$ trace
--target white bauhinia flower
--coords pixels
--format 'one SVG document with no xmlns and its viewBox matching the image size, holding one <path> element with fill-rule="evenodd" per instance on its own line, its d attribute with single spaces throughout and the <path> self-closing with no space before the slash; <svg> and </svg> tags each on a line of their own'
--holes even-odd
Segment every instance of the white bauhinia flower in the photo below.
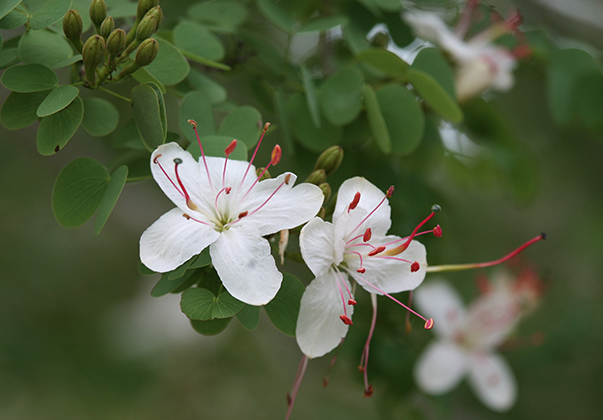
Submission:
<svg viewBox="0 0 603 420">
<path fill-rule="evenodd" d="M 142 262 L 154 272 L 167 272 L 173 270 L 209 246 L 212 263 L 225 287 L 232 296 L 248 304 L 261 305 L 268 303 L 276 294 L 282 281 L 282 274 L 277 270 L 269 242 L 263 236 L 299 226 L 317 214 L 323 202 L 323 193 L 317 186 L 306 183 L 293 187 L 297 176 L 291 173 L 285 173 L 273 179 L 261 180 L 251 162 L 229 160 L 228 156 L 236 146 L 236 139 L 226 150 L 226 158 L 204 156 L 198 162 L 175 142 L 159 146 L 151 156 L 151 167 L 154 178 L 164 192 L 177 207 L 162 216 L 142 234 L 140 241 L 140 257 Z M 271 165 L 276 164 L 280 158 L 280 149 L 277 145 L 273 151 Z"/>
<path fill-rule="evenodd" d="M 455 81 L 457 98 L 461 102 L 478 95 L 488 88 L 492 88 L 499 91 L 507 91 L 513 86 L 514 82 L 513 72 L 517 64 L 517 59 L 529 53 L 527 45 L 520 45 L 511 51 L 501 46 L 494 44 L 495 40 L 505 33 L 516 32 L 521 20 L 517 13 L 506 22 L 499 22 L 482 32 L 467 40 L 462 39 L 468 30 L 478 0 L 469 0 L 466 7 L 461 16 L 454 32 L 447 26 L 438 14 L 431 12 L 415 10 L 406 13 L 402 16 L 418 37 L 439 46 L 448 53 L 458 67 Z"/>
<path fill-rule="evenodd" d="M 513 373 L 505 360 L 494 350 L 506 341 L 526 309 L 526 300 L 534 302 L 539 294 L 539 285 L 534 281 L 527 282 L 518 277 L 516 282 L 506 274 L 500 274 L 496 280 L 484 290 L 484 294 L 474 301 L 466 311 L 461 299 L 449 284 L 441 280 L 435 280 L 423 285 L 415 293 L 415 301 L 419 308 L 434 319 L 434 332 L 438 338 L 430 343 L 415 365 L 414 376 L 419 387 L 427 393 L 437 395 L 444 394 L 456 387 L 464 377 L 468 376 L 469 383 L 480 400 L 489 408 L 496 411 L 506 411 L 512 407 L 517 397 L 517 387 Z"/>
<path fill-rule="evenodd" d="M 338 346 L 352 323 L 351 319 L 355 303 L 349 279 L 352 279 L 371 294 L 384 295 L 403 305 L 389 294 L 412 290 L 423 281 L 427 264 L 425 247 L 413 239 L 421 225 L 431 218 L 433 212 L 409 237 L 403 238 L 386 234 L 391 225 L 389 199 L 393 191 L 393 186 L 385 194 L 364 178 L 356 177 L 343 182 L 339 190 L 332 223 L 315 218 L 305 225 L 300 234 L 300 246 L 303 259 L 316 277 L 306 289 L 303 295 L 296 330 L 297 341 L 303 353 L 310 358 L 320 357 Z M 439 226 L 429 232 L 442 235 Z M 373 306 L 377 306 L 374 297 Z"/>
</svg>

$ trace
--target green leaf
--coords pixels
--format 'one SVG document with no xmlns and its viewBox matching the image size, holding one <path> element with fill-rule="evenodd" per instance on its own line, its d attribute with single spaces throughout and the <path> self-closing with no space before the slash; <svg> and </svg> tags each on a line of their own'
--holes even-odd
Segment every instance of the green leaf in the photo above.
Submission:
<svg viewBox="0 0 603 420">
<path fill-rule="evenodd" d="M 169 278 L 169 275 L 173 272 L 164 273 L 159 282 L 155 286 L 151 292 L 151 297 L 160 297 L 168 294 L 173 292 L 181 286 L 188 281 L 195 272 L 194 270 L 187 270 L 182 276 L 172 279 Z"/>
<path fill-rule="evenodd" d="M 340 71 L 332 76 L 323 83 L 321 87 L 321 102 L 322 112 L 332 125 L 345 125 L 355 120 L 362 108 L 362 92 L 364 81 L 362 73 L 358 70 L 354 68 L 348 68 Z"/>
<path fill-rule="evenodd" d="M 61 20 L 66 13 L 71 7 L 72 0 L 51 0 L 44 3 L 42 7 L 32 12 L 30 19 L 30 23 L 31 29 L 36 30 L 43 29 Z"/>
<path fill-rule="evenodd" d="M 187 10 L 187 15 L 192 18 L 202 23 L 208 28 L 213 30 L 234 31 L 236 27 L 242 24 L 245 20 L 247 16 L 247 9 L 237 1 L 223 0 L 222 1 L 206 2 L 200 2 L 190 6 Z"/>
<path fill-rule="evenodd" d="M 313 81 L 306 66 L 303 63 L 300 67 L 301 76 L 303 84 L 309 111 L 313 122 L 315 127 L 320 128 L 321 124 L 320 117 L 320 113 L 319 109 L 318 100 L 316 93 L 316 89 Z"/>
<path fill-rule="evenodd" d="M 219 38 L 214 35 L 202 26 L 188 21 L 185 21 L 178 24 L 174 29 L 173 34 L 174 44 L 181 49 L 201 57 L 216 61 L 223 60 L 225 53 L 224 48 Z"/>
<path fill-rule="evenodd" d="M 77 87 L 68 85 L 60 85 L 51 91 L 49 95 L 44 100 L 37 109 L 36 113 L 38 117 L 45 117 L 60 111 L 68 106 L 79 94 L 79 90 Z"/>
<path fill-rule="evenodd" d="M 392 152 L 401 155 L 407 155 L 415 151 L 419 145 L 423 137 L 425 121 L 423 112 L 415 96 L 405 88 L 399 85 L 390 85 L 376 92 L 377 99 L 384 119 L 387 127 L 392 146 Z"/>
<path fill-rule="evenodd" d="M 54 186 L 52 202 L 53 211 L 58 222 L 62 225 L 69 228 L 80 226 L 90 219 L 98 209 L 110 178 L 109 172 L 104 166 L 95 160 L 87 157 L 82 157 L 71 162 L 61 171 Z"/>
<path fill-rule="evenodd" d="M 65 66 L 71 64 L 70 59 L 74 57 L 73 49 L 70 42 L 63 36 L 57 33 L 47 30 L 42 30 L 36 31 L 32 30 L 25 33 L 21 38 L 19 43 L 18 52 L 19 56 L 24 63 L 31 64 L 42 64 L 51 68 L 60 68 Z"/>
<path fill-rule="evenodd" d="M 244 106 L 238 108 L 227 116 L 224 120 L 218 132 L 219 135 L 230 137 L 242 142 L 249 148 L 253 147 L 258 142 L 260 134 L 262 130 L 262 122 L 261 115 L 258 110 L 250 106 Z"/>
<path fill-rule="evenodd" d="M 245 304 L 232 297 L 229 293 L 225 291 L 221 293 L 216 297 L 212 292 L 206 289 L 197 287 L 186 290 L 182 295 L 181 304 L 181 311 L 190 319 L 203 321 L 218 318 L 227 318 L 232 317 L 242 310 Z"/>
<path fill-rule="evenodd" d="M 251 331 L 255 329 L 259 323 L 260 307 L 250 305 L 246 305 L 236 316 L 241 324 L 246 330 Z"/>
<path fill-rule="evenodd" d="M 198 63 L 204 66 L 228 71 L 231 70 L 231 67 L 222 63 L 202 57 L 184 50 L 179 50 L 183 56 L 194 62 Z"/>
<path fill-rule="evenodd" d="M 286 100 L 282 90 L 278 89 L 279 90 L 275 90 L 274 97 L 274 104 L 276 111 L 277 116 L 279 123 L 279 127 L 282 131 L 282 135 L 285 141 L 285 144 L 292 154 L 294 151 L 294 145 L 291 132 L 291 124 L 289 116 L 287 111 Z"/>
<path fill-rule="evenodd" d="M 147 71 L 164 85 L 167 86 L 175 85 L 185 79 L 189 72 L 190 66 L 185 58 L 179 50 L 172 44 L 160 37 L 155 37 L 159 44 L 159 51 L 154 61 L 149 65 L 145 67 Z"/>
<path fill-rule="evenodd" d="M 227 90 L 219 84 L 196 69 L 192 68 L 187 78 L 187 82 L 192 89 L 202 92 L 212 104 L 216 104 L 224 102 L 227 98 Z"/>
<path fill-rule="evenodd" d="M 0 119 L 5 128 L 11 130 L 16 130 L 28 126 L 38 119 L 36 111 L 41 104 L 51 91 L 45 91 L 30 93 L 20 93 L 14 92 L 10 93 L 3 105 L 0 114 Z"/>
<path fill-rule="evenodd" d="M 292 2 L 285 2 L 277 0 L 257 0 L 257 6 L 261 13 L 278 28 L 289 33 L 293 31 L 297 23 L 292 13 L 291 7 L 293 6 Z"/>
<path fill-rule="evenodd" d="M 358 53 L 357 56 L 358 60 L 366 62 L 376 69 L 391 77 L 397 78 L 401 78 L 405 77 L 409 68 L 408 64 L 395 54 L 384 49 L 376 48 L 369 49 L 366 49 Z"/>
<path fill-rule="evenodd" d="M 122 126 L 117 132 L 114 138 L 113 143 L 115 147 L 120 148 L 126 148 L 138 150 L 147 150 L 145 145 L 136 126 L 135 120 L 131 119 Z"/>
<path fill-rule="evenodd" d="M 146 84 L 148 84 L 156 93 L 158 99 L 159 109 L 159 115 L 161 124 L 163 129 L 163 133 L 164 139 L 167 139 L 167 112 L 165 106 L 165 102 L 163 94 L 159 86 L 154 83 L 150 82 Z"/>
<path fill-rule="evenodd" d="M 77 96 L 72 103 L 62 110 L 47 117 L 42 118 L 37 133 L 37 146 L 39 153 L 46 156 L 51 155 L 63 148 L 79 127 L 83 119 L 84 111 L 82 100 Z"/>
<path fill-rule="evenodd" d="M 8 30 L 15 29 L 25 24 L 28 20 L 28 16 L 22 11 L 18 9 L 14 9 L 6 15 L 0 19 L 0 29 Z"/>
<path fill-rule="evenodd" d="M 166 89 L 164 85 L 152 75 L 144 67 L 139 69 L 131 75 L 133 78 L 140 83 L 154 83 L 161 90 L 162 94 L 166 93 Z"/>
<path fill-rule="evenodd" d="M 2 18 L 5 16 L 15 8 L 21 1 L 22 0 L 3 0 L 0 4 L 0 18 Z"/>
<path fill-rule="evenodd" d="M 231 143 L 234 137 L 215 135 L 201 137 L 201 143 L 203 147 L 205 155 L 208 156 L 225 157 L 225 150 Z M 236 147 L 232 154 L 229 157 L 229 159 L 247 161 L 247 146 L 242 142 L 238 142 Z M 199 159 L 201 156 L 201 152 L 197 141 L 196 140 L 187 147 L 187 151 L 191 153 L 195 159 Z"/>
<path fill-rule="evenodd" d="M 216 335 L 224 331 L 233 318 L 216 319 L 208 321 L 201 321 L 191 320 L 191 325 L 194 330 L 200 334 L 207 336 L 211 336 Z"/>
<path fill-rule="evenodd" d="M 40 64 L 26 64 L 24 65 L 17 65 L 7 69 L 2 76 L 1 81 L 6 88 L 15 92 L 24 93 L 35 92 L 52 89 L 58 85 L 58 79 L 55 73 L 49 68 Z"/>
<path fill-rule="evenodd" d="M 384 10 L 391 12 L 400 10 L 402 6 L 402 3 L 398 0 L 372 0 L 378 7 Z"/>
<path fill-rule="evenodd" d="M 348 23 L 348 19 L 344 16 L 331 16 L 327 17 L 321 17 L 312 19 L 302 24 L 295 32 L 298 33 L 302 33 L 313 32 L 318 31 L 323 32 L 333 28 L 337 26 L 344 26 Z"/>
<path fill-rule="evenodd" d="M 209 252 L 209 247 L 207 247 L 192 261 L 189 267 L 190 269 L 199 268 L 207 266 L 211 264 L 211 260 Z"/>
<path fill-rule="evenodd" d="M 320 129 L 314 126 L 306 99 L 304 93 L 295 93 L 289 100 L 287 106 L 290 118 L 293 124 L 294 133 L 299 140 L 305 147 L 314 152 L 322 152 L 327 148 L 340 142 L 342 135 L 342 127 L 334 126 L 327 121 L 323 121 Z"/>
<path fill-rule="evenodd" d="M 150 161 L 150 153 L 145 146 L 144 150 L 134 150 L 124 151 L 111 160 L 108 165 L 111 168 L 115 168 L 125 164 L 128 168 L 128 175 L 127 182 L 133 182 L 151 178 Z"/>
<path fill-rule="evenodd" d="M 186 138 L 192 143 L 197 144 L 197 138 L 193 128 L 187 121 L 192 118 L 197 124 L 197 130 L 200 136 L 211 135 L 215 133 L 215 126 L 211 103 L 203 93 L 198 91 L 192 91 L 185 96 L 181 104 L 180 111 L 180 127 Z"/>
<path fill-rule="evenodd" d="M 432 76 L 445 90 L 449 94 L 451 98 L 456 98 L 454 75 L 452 69 L 440 51 L 434 48 L 423 48 L 418 54 L 413 61 L 412 68 L 420 70 Z"/>
<path fill-rule="evenodd" d="M 89 0 L 73 0 L 72 8 L 78 11 L 82 17 L 83 25 L 83 32 L 86 32 L 92 25 L 92 23 L 89 14 L 89 9 L 91 1 Z M 110 15 L 115 18 L 118 17 L 113 14 Z"/>
<path fill-rule="evenodd" d="M 104 192 L 98 211 L 95 222 L 95 235 L 98 235 L 101 231 L 114 208 L 126 182 L 128 174 L 128 166 L 122 165 L 111 174 L 111 178 Z"/>
<path fill-rule="evenodd" d="M 460 123 L 463 119 L 463 114 L 460 108 L 456 102 L 434 78 L 421 70 L 408 70 L 407 77 L 418 93 L 429 107 L 445 119 L 456 124 Z"/>
<path fill-rule="evenodd" d="M 132 2 L 128 0 L 106 0 L 108 8 L 108 14 L 115 18 L 130 17 L 136 16 L 137 6 L 137 2 Z"/>
<path fill-rule="evenodd" d="M 106 99 L 92 97 L 84 99 L 84 117 L 82 123 L 83 128 L 92 136 L 99 137 L 106 136 L 115 130 L 119 122 L 119 113 L 113 104 Z"/>
<path fill-rule="evenodd" d="M 285 273 L 283 276 L 283 281 L 280 289 L 276 296 L 267 304 L 263 307 L 271 321 L 279 330 L 288 335 L 294 337 L 296 328 L 297 320 L 299 313 L 301 298 L 304 292 L 305 287 L 297 277 L 291 274 Z"/>
<path fill-rule="evenodd" d="M 3 49 L 0 50 L 0 69 L 6 68 L 11 66 L 20 62 L 18 55 L 18 48 L 16 47 L 7 48 L 6 43 Z"/>
<path fill-rule="evenodd" d="M 197 256 L 194 256 L 188 260 L 179 267 L 175 269 L 168 273 L 166 273 L 169 280 L 175 280 L 181 277 L 186 273 L 190 266 L 193 261 L 196 260 Z"/>
<path fill-rule="evenodd" d="M 371 86 L 365 83 L 363 90 L 364 102 L 371 130 L 379 148 L 383 153 L 387 154 L 391 153 L 392 147 L 391 140 L 388 129 L 375 92 Z"/>
<path fill-rule="evenodd" d="M 131 98 L 133 102 L 133 112 L 136 125 L 143 141 L 149 150 L 152 151 L 165 142 L 165 132 L 162 124 L 161 109 L 159 98 L 155 89 L 148 84 L 140 84 L 133 89 L 131 93 Z"/>
</svg>

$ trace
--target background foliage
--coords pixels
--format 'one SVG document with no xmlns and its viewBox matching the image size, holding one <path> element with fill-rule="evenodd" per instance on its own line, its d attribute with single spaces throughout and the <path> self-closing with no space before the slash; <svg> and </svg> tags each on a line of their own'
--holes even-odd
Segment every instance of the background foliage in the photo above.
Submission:
<svg viewBox="0 0 603 420">
<path fill-rule="evenodd" d="M 260 132 L 259 120 L 274 123 L 265 141 L 283 145 L 283 159 L 275 171 L 290 169 L 305 179 L 322 149 L 337 143 L 345 149 L 344 165 L 328 179 L 334 191 L 347 176 L 363 175 L 383 189 L 395 183 L 393 233 L 408 233 L 436 201 L 445 209 L 438 217 L 445 236 L 425 239 L 431 264 L 489 260 L 544 229 L 551 240 L 525 253 L 540 266 L 548 286 L 542 305 L 521 327 L 520 338 L 542 331 L 546 337 L 542 346 L 517 349 L 506 354 L 518 378 L 520 394 L 516 408 L 504 415 L 493 414 L 481 406 L 465 385 L 445 397 L 426 397 L 417 390 L 411 375 L 413 362 L 432 334 L 418 328 L 405 336 L 404 315 L 388 302 L 381 302 L 369 373 L 376 392 L 370 400 L 362 398 L 361 376 L 356 368 L 370 319 L 368 297 L 360 297 L 354 322 L 326 390 L 320 386 L 330 358 L 311 362 L 292 418 L 505 418 L 563 417 L 598 418 L 602 408 L 598 396 L 603 370 L 601 355 L 601 237 L 603 226 L 600 220 L 603 82 L 598 52 L 529 3 L 525 27 L 534 55 L 520 64 L 515 89 L 459 105 L 455 100 L 451 65 L 437 49 L 424 49 L 410 66 L 383 49 L 381 37 L 367 34 L 376 24 L 385 24 L 394 43 L 403 48 L 414 38 L 399 17 L 400 3 L 382 0 L 277 2 L 269 0 L 173 1 L 162 4 L 165 19 L 156 35 L 160 50 L 154 62 L 135 75 L 103 87 L 131 101 L 79 85 L 78 55 L 62 34 L 61 18 L 70 7 L 78 9 L 91 36 L 87 0 L 4 2 L 0 7 L 2 89 L 0 176 L 3 187 L 1 198 L 0 365 L 0 417 L 9 419 L 268 418 L 285 416 L 285 397 L 301 355 L 293 339 L 277 330 L 262 312 L 256 331 L 246 331 L 255 315 L 243 313 L 218 337 L 201 337 L 191 329 L 169 287 L 158 291 L 159 276 L 141 277 L 136 266 L 139 234 L 172 205 L 148 178 L 149 149 L 165 141 L 195 142 L 187 118 L 195 118 L 207 143 L 217 145 L 209 154 L 220 155 L 233 136 L 251 150 Z M 478 155 L 463 156 L 464 149 L 442 140 L 438 127 L 443 119 L 455 125 L 477 145 Z M 136 3 L 114 0 L 106 2 L 118 26 L 129 27 L 136 12 Z M 471 272 L 449 275 L 468 300 L 477 294 Z M 310 278 L 301 265 L 288 261 L 284 271 L 295 271 L 306 283 Z M 424 0 L 421 5 L 455 7 L 452 1 Z M 342 38 L 327 36 L 325 30 L 342 25 Z M 260 151 L 259 162 L 268 162 L 269 146 Z M 67 203 L 75 196 L 80 204 L 75 213 Z"/>
</svg>

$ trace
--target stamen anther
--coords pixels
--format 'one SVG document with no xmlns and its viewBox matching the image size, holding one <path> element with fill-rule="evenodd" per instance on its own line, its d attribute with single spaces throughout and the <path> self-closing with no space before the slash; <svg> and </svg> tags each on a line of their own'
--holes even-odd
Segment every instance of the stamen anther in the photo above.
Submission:
<svg viewBox="0 0 603 420">
<path fill-rule="evenodd" d="M 438 224 L 433 230 L 433 232 L 434 236 L 439 237 L 443 236 L 442 235 L 442 228 Z"/>
<path fill-rule="evenodd" d="M 363 266 L 362 268 L 360 268 L 356 270 L 357 272 L 362 274 L 366 272 L 366 270 Z"/>
<path fill-rule="evenodd" d="M 182 216 L 188 220 L 192 219 L 191 218 L 188 214 L 183 214 Z"/>
<path fill-rule="evenodd" d="M 377 248 L 368 253 L 368 256 L 374 256 L 384 251 L 385 249 L 385 247 L 383 246 L 381 246 Z"/>
<path fill-rule="evenodd" d="M 192 129 L 196 129 L 197 128 L 197 124 L 195 120 L 191 119 L 188 119 L 187 122 L 194 128 Z"/>
<path fill-rule="evenodd" d="M 271 165 L 277 165 L 280 161 L 282 155 L 282 151 L 280 146 L 277 143 L 273 149 L 271 156 Z"/>
<path fill-rule="evenodd" d="M 363 236 L 363 240 L 364 242 L 368 242 L 371 238 L 372 234 L 372 232 L 370 228 L 367 228 Z"/>
<path fill-rule="evenodd" d="M 249 212 L 247 211 L 243 212 L 238 215 L 239 220 L 240 219 L 247 216 Z"/>
<path fill-rule="evenodd" d="M 357 301 L 353 300 L 354 299 L 349 299 L 348 302 L 348 304 L 353 306 L 357 304 Z"/>
<path fill-rule="evenodd" d="M 263 130 L 264 132 L 268 130 L 271 125 L 271 123 L 270 122 L 266 122 L 263 128 Z"/>
<path fill-rule="evenodd" d="M 356 208 L 359 202 L 361 196 L 360 192 L 357 192 L 354 197 L 348 208 L 348 212 Z"/>
<path fill-rule="evenodd" d="M 291 174 L 287 174 L 284 181 L 285 183 L 285 184 L 289 185 L 290 180 L 291 176 Z"/>
<path fill-rule="evenodd" d="M 159 154 L 153 159 L 153 161 L 156 165 L 158 162 L 157 163 L 158 158 L 162 156 L 163 155 Z"/>
<path fill-rule="evenodd" d="M 414 273 L 415 272 L 419 271 L 420 267 L 420 264 L 416 261 L 411 264 L 411 266 L 410 271 Z"/>
<path fill-rule="evenodd" d="M 182 159 L 178 158 L 176 158 L 173 160 L 175 164 L 182 164 L 183 160 L 182 162 Z"/>
<path fill-rule="evenodd" d="M 348 325 L 352 325 L 353 323 L 350 318 L 345 315 L 340 315 L 340 318 L 344 324 Z"/>
<path fill-rule="evenodd" d="M 226 195 L 230 194 L 230 193 L 232 189 L 231 187 L 227 187 L 225 190 L 225 194 L 228 194 Z"/>
<path fill-rule="evenodd" d="M 386 193 L 386 197 L 389 198 L 393 195 L 394 190 L 394 186 L 393 185 L 389 187 Z"/>
<path fill-rule="evenodd" d="M 234 139 L 225 150 L 225 155 L 228 156 L 234 151 L 237 145 L 237 141 L 238 140 Z"/>
<path fill-rule="evenodd" d="M 374 386 L 370 385 L 365 389 L 364 396 L 366 398 L 371 397 L 373 394 L 373 387 Z"/>
<path fill-rule="evenodd" d="M 433 318 L 431 318 L 427 320 L 424 326 L 424 328 L 428 330 L 432 329 L 434 325 L 434 321 Z"/>
</svg>

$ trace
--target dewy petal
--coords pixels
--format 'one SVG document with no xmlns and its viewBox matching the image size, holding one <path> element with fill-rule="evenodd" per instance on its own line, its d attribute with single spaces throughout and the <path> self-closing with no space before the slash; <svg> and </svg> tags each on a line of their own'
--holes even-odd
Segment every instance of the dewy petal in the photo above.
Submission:
<svg viewBox="0 0 603 420">
<path fill-rule="evenodd" d="M 172 142 L 167 144 L 161 145 L 154 151 L 151 157 L 151 169 L 154 179 L 169 199 L 181 209 L 192 216 L 191 211 L 186 204 L 185 198 L 180 194 L 176 188 L 180 189 L 175 172 L 175 164 L 174 159 L 178 158 L 182 160 L 182 163 L 178 165 L 178 174 L 193 202 L 198 206 L 204 206 L 213 205 L 208 200 L 211 196 L 211 191 L 205 171 L 200 172 L 198 162 L 194 159 L 190 153 L 184 150 L 176 143 Z M 156 158 L 170 178 L 172 182 L 165 175 L 158 164 L 154 162 Z"/>
<path fill-rule="evenodd" d="M 333 216 L 333 220 L 335 224 L 340 215 L 345 211 L 357 192 L 360 192 L 361 196 L 357 207 L 363 209 L 370 213 L 383 199 L 386 194 L 363 177 L 355 177 L 347 180 L 339 188 L 335 210 Z M 368 219 L 366 226 L 371 228 L 373 235 L 378 236 L 385 236 L 391 225 L 391 210 L 387 199 Z M 363 229 L 359 227 L 359 232 L 362 233 Z"/>
<path fill-rule="evenodd" d="M 315 184 L 303 183 L 294 187 L 296 176 L 291 173 L 285 173 L 276 178 L 262 181 L 256 185 L 242 204 L 250 213 L 268 200 L 266 204 L 257 212 L 246 217 L 244 223 L 255 223 L 261 235 L 268 235 L 284 229 L 290 229 L 305 223 L 317 214 L 324 200 L 324 196 L 321 190 Z M 270 197 L 289 175 L 288 184 L 283 184 L 274 196 Z"/>
<path fill-rule="evenodd" d="M 347 333 L 349 326 L 344 324 L 340 318 L 343 311 L 343 305 L 334 271 L 330 270 L 325 274 L 314 279 L 306 289 L 302 297 L 296 330 L 296 338 L 301 351 L 310 358 L 320 357 L 331 351 L 340 344 L 341 340 Z M 347 305 L 348 317 L 352 318 L 353 306 Z M 346 278 L 346 286 L 351 288 Z M 344 295 L 347 304 L 348 296 Z M 342 287 L 344 294 L 346 289 Z"/>
<path fill-rule="evenodd" d="M 163 273 L 173 270 L 188 260 L 193 256 L 199 253 L 218 238 L 220 234 L 211 227 L 185 218 L 180 208 L 175 208 L 163 215 L 143 233 L 140 239 L 140 258 L 144 265 L 154 271 Z"/>
<path fill-rule="evenodd" d="M 365 256 L 363 259 L 363 265 L 366 270 L 364 274 L 354 273 L 354 277 L 358 276 L 363 278 L 367 281 L 388 293 L 396 293 L 404 291 L 413 290 L 421 284 L 425 277 L 426 273 L 425 269 L 426 265 L 426 251 L 424 245 L 417 241 L 411 241 L 407 250 L 396 256 L 410 261 L 411 263 L 401 261 L 388 257 L 383 257 L 379 255 L 373 256 Z M 371 242 L 375 247 L 399 238 L 393 236 L 389 236 L 378 240 L 372 240 Z M 346 262 L 350 260 L 349 267 L 355 271 L 359 266 L 359 260 L 356 256 L 346 257 Z M 411 272 L 410 266 L 413 261 L 419 262 L 421 268 L 416 272 Z M 381 294 L 363 282 L 357 282 L 366 290 L 372 293 Z"/>
<path fill-rule="evenodd" d="M 305 262 L 308 267 L 316 277 L 321 276 L 334 262 L 334 228 L 333 224 L 323 221 L 320 217 L 315 217 L 302 228 L 299 239 L 301 253 Z"/>
<path fill-rule="evenodd" d="M 509 291 L 502 289 L 495 290 L 484 295 L 472 302 L 468 310 L 466 329 L 468 339 L 475 348 L 487 350 L 497 347 L 505 341 L 515 327 L 521 315 L 521 310 L 513 296 Z"/>
<path fill-rule="evenodd" d="M 501 412 L 509 410 L 514 405 L 517 395 L 517 388 L 515 379 L 512 371 L 505 360 L 499 354 L 477 353 L 470 356 L 469 378 L 469 382 L 480 400 L 490 409 Z"/>
<path fill-rule="evenodd" d="M 232 296 L 243 302 L 252 305 L 263 305 L 269 302 L 275 296 L 279 289 L 282 281 L 282 274 L 277 270 L 275 261 L 271 253 L 270 245 L 266 239 L 262 238 L 254 226 L 249 224 L 231 228 L 222 232 L 219 239 L 210 246 L 210 255 L 214 266 L 224 286 Z"/>
<path fill-rule="evenodd" d="M 414 375 L 419 388 L 428 393 L 437 395 L 445 393 L 456 387 L 460 382 L 469 369 L 468 363 L 469 359 L 464 350 L 452 342 L 447 340 L 437 340 L 429 344 L 415 365 Z"/>
<path fill-rule="evenodd" d="M 434 330 L 438 335 L 449 338 L 454 337 L 464 326 L 466 318 L 466 313 L 460 297 L 457 293 L 448 283 L 441 280 L 433 280 L 422 285 L 414 292 L 414 300 L 417 306 L 425 316 L 434 319 Z"/>
</svg>

